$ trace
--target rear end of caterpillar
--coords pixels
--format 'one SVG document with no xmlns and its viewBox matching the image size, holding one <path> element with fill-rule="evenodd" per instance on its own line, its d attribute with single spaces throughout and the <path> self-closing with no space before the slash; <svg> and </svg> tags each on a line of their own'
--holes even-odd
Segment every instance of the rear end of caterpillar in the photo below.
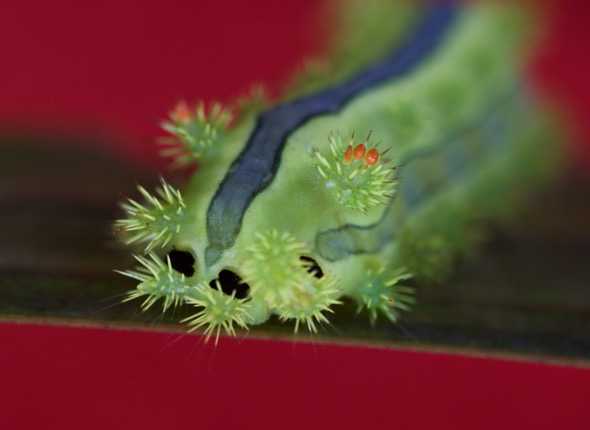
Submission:
<svg viewBox="0 0 590 430">
<path fill-rule="evenodd" d="M 200 166 L 182 192 L 164 182 L 153 196 L 140 187 L 145 203 L 132 200 L 122 204 L 127 216 L 115 223 L 124 242 L 138 249 L 138 269 L 120 272 L 140 282 L 126 299 L 142 298 L 144 310 L 162 299 L 164 310 L 186 303 L 195 306 L 195 314 L 183 320 L 191 330 L 204 328 L 207 337 L 266 322 L 272 314 L 314 333 L 343 298 L 353 299 L 373 322 L 381 315 L 395 323 L 414 301 L 412 289 L 404 281 L 411 277 L 436 280 L 445 276 L 458 256 L 467 255 L 479 239 L 478 228 L 485 221 L 506 217 L 517 198 L 551 170 L 558 157 L 549 126 L 533 105 L 520 78 L 518 64 L 522 49 L 517 13 L 504 6 L 483 3 L 459 7 L 445 2 L 422 7 L 403 5 L 404 31 L 392 35 L 392 50 L 363 66 L 342 64 L 338 71 L 318 79 L 289 95 L 287 100 L 260 112 L 253 108 L 232 122 L 231 110 L 215 103 L 207 109 L 202 102 L 192 107 L 180 102 L 164 127 L 175 137 L 165 151 L 178 167 L 196 162 Z M 370 2 L 370 8 L 391 7 L 383 2 Z M 248 106 L 263 106 L 256 98 Z"/>
</svg>

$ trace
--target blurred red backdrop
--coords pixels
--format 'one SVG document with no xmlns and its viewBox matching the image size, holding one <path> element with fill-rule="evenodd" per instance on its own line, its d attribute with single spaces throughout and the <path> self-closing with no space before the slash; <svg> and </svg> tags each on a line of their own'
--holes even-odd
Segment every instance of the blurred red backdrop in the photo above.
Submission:
<svg viewBox="0 0 590 430">
<path fill-rule="evenodd" d="M 369 348 L 223 339 L 217 349 L 197 343 L 198 338 L 164 334 L 4 324 L 0 326 L 0 428 L 227 428 L 231 426 L 301 428 L 365 427 L 444 428 L 520 428 L 590 428 L 590 370 Z M 118 137 L 113 142 L 126 142 L 120 150 L 142 158 L 154 151 L 146 143 L 159 133 L 157 123 L 178 98 L 227 99 L 246 91 L 252 83 L 264 82 L 277 91 L 287 75 L 315 45 L 309 33 L 313 16 L 324 3 L 319 0 L 301 2 L 237 1 L 212 2 L 143 0 L 88 2 L 24 0 L 2 4 L 0 20 L 0 127 L 84 128 Z M 582 0 L 552 3 L 544 49 L 531 67 L 533 78 L 564 110 L 572 123 L 576 158 L 590 165 L 590 7 Z"/>
<path fill-rule="evenodd" d="M 301 65 L 304 55 L 314 47 L 313 18 L 324 3 L 320 0 L 302 2 L 240 1 L 206 2 L 149 0 L 82 2 L 72 0 L 53 3 L 27 0 L 3 5 L 0 15 L 0 88 L 0 126 L 40 126 L 51 129 L 82 129 L 123 138 L 127 152 L 133 150 L 139 158 L 156 151 L 151 138 L 161 133 L 158 125 L 179 98 L 228 101 L 247 92 L 254 83 L 266 83 L 273 92 L 279 90 L 289 72 Z"/>
</svg>

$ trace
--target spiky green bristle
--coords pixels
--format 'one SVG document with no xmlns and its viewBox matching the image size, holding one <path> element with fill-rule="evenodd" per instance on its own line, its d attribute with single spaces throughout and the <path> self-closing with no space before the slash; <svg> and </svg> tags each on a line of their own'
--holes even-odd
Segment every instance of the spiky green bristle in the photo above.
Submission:
<svg viewBox="0 0 590 430">
<path fill-rule="evenodd" d="M 134 255 L 135 259 L 141 264 L 136 270 L 118 271 L 117 272 L 134 279 L 140 281 L 135 290 L 130 291 L 127 297 L 122 301 L 127 301 L 139 298 L 146 297 L 141 306 L 144 311 L 148 309 L 160 299 L 164 299 L 163 308 L 164 312 L 171 306 L 176 307 L 185 300 L 191 289 L 185 275 L 173 270 L 169 257 L 165 264 L 160 258 L 153 254 L 149 254 L 147 258 L 142 256 Z"/>
<path fill-rule="evenodd" d="M 252 318 L 248 312 L 251 306 L 246 299 L 235 299 L 235 294 L 227 295 L 221 289 L 219 281 L 215 282 L 216 290 L 205 283 L 194 284 L 193 280 L 173 269 L 169 256 L 165 263 L 154 254 L 150 254 L 146 257 L 134 255 L 140 266 L 134 270 L 116 271 L 133 279 L 140 281 L 135 290 L 130 291 L 124 301 L 144 298 L 141 307 L 143 311 L 149 310 L 158 300 L 163 299 L 163 313 L 171 307 L 177 307 L 181 304 L 186 303 L 202 309 L 180 322 L 187 322 L 191 332 L 204 326 L 207 341 L 212 334 L 216 334 L 216 344 L 222 327 L 229 335 L 235 335 L 234 323 L 242 328 L 247 329 Z"/>
<path fill-rule="evenodd" d="M 358 302 L 358 313 L 364 308 L 368 310 L 373 325 L 377 319 L 378 312 L 382 313 L 386 318 L 395 323 L 399 317 L 399 311 L 409 311 L 409 305 L 414 304 L 413 292 L 413 288 L 401 285 L 398 283 L 412 277 L 411 273 L 402 268 L 393 271 L 383 266 L 376 270 L 369 269 L 366 274 L 365 280 L 360 283 L 359 287 L 350 296 Z"/>
<path fill-rule="evenodd" d="M 254 117 L 270 107 L 271 103 L 271 97 L 267 88 L 261 84 L 257 84 L 252 86 L 247 93 L 237 98 L 235 102 L 236 109 L 239 114 L 236 118 L 236 125 L 240 124 L 245 119 Z"/>
<path fill-rule="evenodd" d="M 300 280 L 292 296 L 277 308 L 277 313 L 281 321 L 295 320 L 295 332 L 297 333 L 300 325 L 305 324 L 309 331 L 313 333 L 317 332 L 316 323 L 330 323 L 325 315 L 326 312 L 333 313 L 331 306 L 343 303 L 336 299 L 342 294 L 335 286 L 335 279 L 327 277 L 323 277 L 318 279 L 311 273 L 306 273 Z"/>
<path fill-rule="evenodd" d="M 162 128 L 172 134 L 176 138 L 171 140 L 162 140 L 161 142 L 170 147 L 161 151 L 162 156 L 168 156 L 174 159 L 173 167 L 183 167 L 207 156 L 223 139 L 228 129 L 233 117 L 230 109 L 219 103 L 212 103 L 208 109 L 204 102 L 200 101 L 193 107 L 189 107 L 186 103 L 181 101 L 170 114 L 170 121 L 166 121 L 162 124 Z"/>
<path fill-rule="evenodd" d="M 135 200 L 129 199 L 121 204 L 121 208 L 126 212 L 128 217 L 115 221 L 114 225 L 119 233 L 123 233 L 123 240 L 125 244 L 147 244 L 143 253 L 148 253 L 157 247 L 164 248 L 181 229 L 181 225 L 186 216 L 186 206 L 179 191 L 170 185 L 163 179 L 161 179 L 161 186 L 156 189 L 156 195 L 152 195 L 141 186 L 137 188 L 144 198 L 144 203 L 139 203 Z"/>
<path fill-rule="evenodd" d="M 188 323 L 191 332 L 205 326 L 204 332 L 207 342 L 214 333 L 216 338 L 215 342 L 216 346 L 222 327 L 227 334 L 235 336 L 235 331 L 234 324 L 244 329 L 248 329 L 248 323 L 252 318 L 249 312 L 250 304 L 245 299 L 237 299 L 234 294 L 230 295 L 224 294 L 218 280 L 215 284 L 215 288 L 211 288 L 208 284 L 202 283 L 197 286 L 195 296 L 187 299 L 188 303 L 198 308 L 202 308 L 199 312 L 182 320 L 181 323 Z"/>
<path fill-rule="evenodd" d="M 252 295 L 259 296 L 271 307 L 276 307 L 291 301 L 298 290 L 302 289 L 308 273 L 304 261 L 299 257 L 310 253 L 304 243 L 298 241 L 288 233 L 280 233 L 277 229 L 270 232 L 257 232 L 255 242 L 247 249 L 242 267 L 243 279 L 250 287 Z"/>
<path fill-rule="evenodd" d="M 318 160 L 317 169 L 324 181 L 327 188 L 339 203 L 347 207 L 365 212 L 372 207 L 383 203 L 395 193 L 396 184 L 393 172 L 397 168 L 389 166 L 389 160 L 380 160 L 370 164 L 367 160 L 373 150 L 379 157 L 379 152 L 369 144 L 368 139 L 364 143 L 355 144 L 353 133 L 345 143 L 340 136 L 330 134 L 329 139 L 331 154 L 329 158 L 324 157 L 319 151 L 314 152 Z M 362 148 L 362 151 L 358 151 L 359 156 L 356 156 L 358 148 Z"/>
<path fill-rule="evenodd" d="M 334 288 L 335 280 L 331 276 L 324 274 L 320 277 L 316 270 L 304 256 L 312 254 L 308 246 L 287 232 L 272 231 L 266 232 L 259 232 L 255 234 L 256 239 L 252 245 L 247 248 L 241 269 L 245 281 L 250 287 L 250 294 L 263 300 L 266 305 L 278 315 L 281 320 L 295 320 L 295 331 L 298 331 L 300 323 L 304 323 L 312 333 L 316 331 L 315 322 L 328 322 L 323 312 L 331 312 L 330 306 L 340 303 L 335 299 L 340 295 L 338 289 Z"/>
</svg>

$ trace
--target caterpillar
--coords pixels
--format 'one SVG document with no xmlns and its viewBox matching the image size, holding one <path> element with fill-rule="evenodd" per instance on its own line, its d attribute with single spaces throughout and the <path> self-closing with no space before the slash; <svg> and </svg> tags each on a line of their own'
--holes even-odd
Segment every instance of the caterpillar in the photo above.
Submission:
<svg viewBox="0 0 590 430">
<path fill-rule="evenodd" d="M 408 278 L 435 279 L 445 276 L 458 256 L 467 255 L 479 239 L 478 229 L 486 220 L 504 218 L 515 200 L 549 171 L 556 156 L 550 130 L 520 80 L 518 65 L 523 39 L 514 11 L 505 6 L 486 3 L 459 5 L 447 2 L 398 6 L 397 15 L 388 15 L 391 4 L 384 2 L 362 3 L 373 15 L 400 22 L 387 37 L 372 40 L 387 40 L 388 51 L 341 55 L 329 71 L 308 70 L 297 90 L 270 108 L 258 93 L 242 106 L 242 117 L 234 120 L 232 108 L 217 104 L 179 102 L 163 127 L 175 137 L 162 153 L 173 158 L 175 166 L 199 165 L 182 192 L 163 180 L 154 194 L 139 186 L 144 202 L 131 199 L 121 204 L 126 216 L 114 224 L 124 243 L 135 249 L 138 268 L 119 272 L 139 282 L 124 300 L 141 299 L 144 310 L 161 301 L 164 311 L 182 304 L 194 305 L 195 313 L 181 321 L 191 330 L 204 329 L 206 340 L 215 335 L 216 343 L 222 330 L 229 334 L 267 321 L 272 315 L 315 333 L 344 299 L 356 302 L 360 311 L 366 309 L 371 323 L 381 316 L 395 323 L 415 301 Z"/>
</svg>

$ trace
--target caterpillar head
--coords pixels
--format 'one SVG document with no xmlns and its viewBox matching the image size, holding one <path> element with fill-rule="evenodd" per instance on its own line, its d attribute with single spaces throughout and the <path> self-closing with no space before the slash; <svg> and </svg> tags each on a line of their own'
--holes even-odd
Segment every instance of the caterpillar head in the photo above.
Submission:
<svg viewBox="0 0 590 430">
<path fill-rule="evenodd" d="M 377 226 L 387 211 L 387 202 L 395 193 L 395 165 L 368 139 L 356 142 L 353 134 L 344 140 L 337 132 L 327 133 L 322 142 L 302 144 L 297 133 L 286 144 L 279 159 L 273 159 L 270 165 L 259 167 L 268 176 L 257 183 L 261 189 L 251 190 L 257 177 L 248 176 L 251 168 L 265 158 L 252 156 L 237 141 L 244 138 L 239 128 L 216 130 L 217 141 L 193 147 L 203 135 L 219 126 L 220 112 L 230 112 L 220 106 L 210 111 L 213 118 L 209 124 L 202 103 L 193 112 L 183 103 L 171 114 L 176 126 L 176 145 L 167 148 L 166 153 L 175 157 L 175 165 L 182 165 L 192 158 L 201 158 L 203 162 L 183 193 L 163 180 L 153 196 L 140 186 L 141 202 L 131 199 L 121 205 L 127 216 L 115 223 L 125 243 L 138 248 L 139 269 L 121 272 L 139 281 L 137 289 L 129 293 L 128 299 L 142 298 L 145 310 L 161 299 L 164 311 L 185 302 L 196 308 L 194 315 L 184 320 L 192 330 L 204 327 L 206 336 L 217 335 L 222 330 L 233 335 L 236 327 L 244 328 L 264 322 L 274 313 L 283 321 L 292 321 L 296 332 L 301 325 L 313 332 L 317 331 L 317 325 L 328 322 L 327 316 L 345 295 L 369 309 L 372 321 L 379 311 L 393 321 L 410 300 L 409 291 L 391 282 L 393 273 L 385 263 L 387 254 L 387 238 Z"/>
</svg>

